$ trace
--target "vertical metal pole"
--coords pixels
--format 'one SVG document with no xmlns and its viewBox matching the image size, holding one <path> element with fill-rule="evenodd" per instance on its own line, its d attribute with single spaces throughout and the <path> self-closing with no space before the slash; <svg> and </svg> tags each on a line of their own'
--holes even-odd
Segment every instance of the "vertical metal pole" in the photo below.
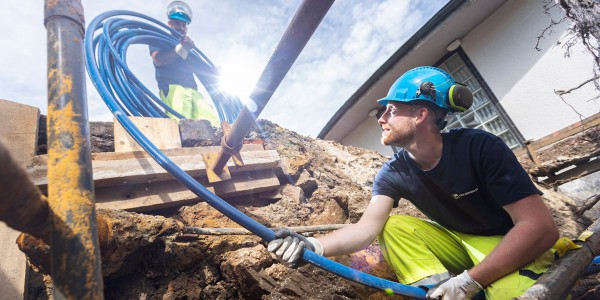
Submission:
<svg viewBox="0 0 600 300">
<path fill-rule="evenodd" d="M 48 66 L 48 200 L 54 215 L 54 224 L 51 236 L 51 274 L 54 286 L 53 294 L 55 299 L 103 299 L 103 284 L 94 200 L 90 144 L 85 82 L 84 57 L 83 53 L 84 23 L 83 7 L 80 0 L 45 0 L 45 24 L 47 31 Z"/>
<path fill-rule="evenodd" d="M 250 97 L 256 103 L 256 111 L 250 112 L 246 106 L 241 111 L 236 120 L 230 132 L 227 136 L 223 137 L 221 150 L 218 155 L 213 170 L 218 174 L 224 167 L 231 156 L 231 152 L 226 149 L 235 149 L 239 147 L 246 135 L 255 123 L 256 119 L 263 109 L 289 70 L 332 5 L 335 0 L 304 0 L 288 26 L 277 47 L 262 73 L 255 88 Z"/>
</svg>

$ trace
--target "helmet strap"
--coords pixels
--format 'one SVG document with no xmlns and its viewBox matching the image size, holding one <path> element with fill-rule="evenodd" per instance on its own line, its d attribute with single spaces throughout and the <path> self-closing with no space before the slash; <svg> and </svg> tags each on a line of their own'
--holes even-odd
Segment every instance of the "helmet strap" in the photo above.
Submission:
<svg viewBox="0 0 600 300">
<path fill-rule="evenodd" d="M 446 110 L 441 117 L 437 119 L 435 123 L 440 130 L 443 130 L 446 126 L 448 122 L 447 123 L 446 118 L 448 113 Z"/>
<path fill-rule="evenodd" d="M 441 130 L 443 130 L 446 126 L 448 122 L 444 119 L 446 118 L 441 118 L 436 121 L 436 123 L 437 127 Z"/>
</svg>

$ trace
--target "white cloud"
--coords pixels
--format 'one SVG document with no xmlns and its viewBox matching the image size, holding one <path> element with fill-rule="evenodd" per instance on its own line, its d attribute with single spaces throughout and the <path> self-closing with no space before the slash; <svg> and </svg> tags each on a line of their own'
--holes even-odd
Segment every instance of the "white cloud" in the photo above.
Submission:
<svg viewBox="0 0 600 300">
<path fill-rule="evenodd" d="M 391 0 L 389 1 L 340 1 L 336 2 L 279 89 L 265 111 L 268 118 L 293 130 L 305 134 L 316 136 L 331 117 L 377 68 L 384 62 L 419 28 L 436 12 L 441 8 L 446 1 L 429 1 L 426 6 L 428 10 L 423 12 L 419 9 L 420 1 Z M 301 112 L 305 122 L 293 122 L 290 112 Z M 331 31 L 335 31 L 336 40 L 331 40 Z M 322 51 L 323 47 L 330 51 Z"/>
<path fill-rule="evenodd" d="M 346 0 L 336 1 L 260 116 L 302 134 L 315 136 L 339 108 L 394 51 L 447 2 L 447 0 L 432 0 L 410 1 L 403 0 L 371 1 Z M 200 1 L 188 1 L 194 13 L 194 19 L 189 30 L 189 35 L 214 64 L 222 66 L 234 64 L 240 56 L 247 60 L 253 71 L 242 70 L 247 73 L 259 74 L 267 63 L 276 46 L 300 4 L 300 0 L 290 1 L 260 0 L 255 1 L 233 0 L 216 1 L 204 0 Z M 43 1 L 7 1 L 0 12 L 1 43 L 3 47 L 0 63 L 3 67 L 0 73 L 0 98 L 40 107 L 46 114 L 46 31 L 43 25 Z M 100 0 L 83 0 L 85 15 L 87 23 L 103 12 L 120 9 L 135 11 L 165 22 L 165 9 L 170 0 L 153 1 L 135 0 L 123 2 Z M 138 78 L 152 90 L 156 90 L 154 71 L 145 47 L 133 46 L 128 54 L 128 63 Z M 111 116 L 91 82 L 87 78 L 88 106 L 91 120 L 112 120 Z"/>
</svg>

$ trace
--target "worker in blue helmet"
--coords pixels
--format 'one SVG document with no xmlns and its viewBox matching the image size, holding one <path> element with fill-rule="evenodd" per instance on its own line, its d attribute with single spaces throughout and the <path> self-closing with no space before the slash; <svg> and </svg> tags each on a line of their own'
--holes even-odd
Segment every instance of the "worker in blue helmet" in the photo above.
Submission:
<svg viewBox="0 0 600 300">
<path fill-rule="evenodd" d="M 381 140 L 384 145 L 394 145 L 401 148 L 391 160 L 383 165 L 374 180 L 371 200 L 359 221 L 327 235 L 318 237 L 300 238 L 289 230 L 278 231 L 267 247 L 279 260 L 293 264 L 297 263 L 306 247 L 321 255 L 334 256 L 346 254 L 363 249 L 377 239 L 385 259 L 391 266 L 401 283 L 426 288 L 429 299 L 470 299 L 477 295 L 492 299 L 511 299 L 520 295 L 555 261 L 552 247 L 558 238 L 558 231 L 551 214 L 541 198 L 541 194 L 509 148 L 495 135 L 476 129 L 459 128 L 442 133 L 447 113 L 459 113 L 469 109 L 473 101 L 473 96 L 467 87 L 458 83 L 446 72 L 438 68 L 425 66 L 407 70 L 391 87 L 386 97 L 377 101 L 386 107 L 378 121 L 383 130 Z M 422 212 L 427 219 L 401 215 L 390 215 L 401 199 L 407 199 Z"/>
<path fill-rule="evenodd" d="M 155 46 L 150 46 L 150 53 L 152 57 L 155 68 L 155 75 L 159 89 L 159 95 L 161 100 L 185 117 L 192 119 L 205 119 L 209 121 L 213 127 L 219 126 L 220 121 L 214 105 L 210 100 L 204 98 L 198 90 L 194 75 L 194 67 L 189 58 L 192 50 L 195 46 L 194 42 L 187 34 L 187 26 L 192 22 L 192 12 L 190 7 L 185 3 L 181 1 L 173 1 L 167 8 L 168 25 L 173 31 L 172 33 L 180 42 L 174 46 L 167 45 Z"/>
</svg>

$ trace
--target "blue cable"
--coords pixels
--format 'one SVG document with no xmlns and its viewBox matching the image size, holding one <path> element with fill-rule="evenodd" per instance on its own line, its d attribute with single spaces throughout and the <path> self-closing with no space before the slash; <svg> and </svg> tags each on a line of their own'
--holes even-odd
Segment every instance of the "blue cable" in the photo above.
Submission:
<svg viewBox="0 0 600 300">
<path fill-rule="evenodd" d="M 167 117 L 165 110 L 182 119 L 184 117 L 166 105 L 141 83 L 127 67 L 125 54 L 130 44 L 162 45 L 174 47 L 178 42 L 172 35 L 177 36 L 177 32 L 153 18 L 130 11 L 112 11 L 101 14 L 91 22 L 85 36 L 86 67 L 89 75 L 104 101 L 115 117 L 128 132 L 159 164 L 179 181 L 213 207 L 236 222 L 268 242 L 274 239 L 274 232 L 268 228 L 245 215 L 211 192 L 182 170 L 144 136 L 141 132 L 126 116 Z M 425 299 L 425 291 L 419 288 L 405 285 L 373 276 L 337 263 L 306 249 L 302 258 L 318 267 L 350 280 L 389 292 L 416 298 Z M 217 87 L 216 81 L 217 75 L 215 66 L 195 47 L 190 54 L 191 61 L 199 66 L 196 74 L 215 103 L 220 119 L 233 124 L 241 108 L 241 102 L 237 98 L 222 94 Z M 148 23 L 123 19 L 108 19 L 118 15 L 129 15 L 153 22 L 168 30 L 168 32 L 157 28 Z M 585 276 L 600 272 L 600 255 L 586 269 Z M 94 32 L 102 28 L 102 34 L 94 37 Z M 98 62 L 94 55 L 98 54 Z"/>
<path fill-rule="evenodd" d="M 160 117 L 167 117 L 166 111 L 179 118 L 184 118 L 181 114 L 169 107 L 151 92 L 128 68 L 126 60 L 126 53 L 129 46 L 133 44 L 141 44 L 155 46 L 163 48 L 174 48 L 179 42 L 181 35 L 169 27 L 152 18 L 130 12 L 121 11 L 125 15 L 136 16 L 162 26 L 164 30 L 146 22 L 120 18 L 110 18 L 116 15 L 107 15 L 106 19 L 93 30 L 99 32 L 92 42 L 97 51 L 98 62 L 104 83 L 112 88 L 109 93 L 116 99 L 120 108 L 129 116 Z M 230 123 L 234 122 L 242 107 L 242 103 L 237 96 L 222 93 L 217 86 L 218 70 L 212 63 L 197 47 L 190 51 L 187 61 L 192 68 L 196 76 L 205 88 L 214 104 L 220 120 Z"/>
<path fill-rule="evenodd" d="M 194 193 L 203 199 L 210 205 L 234 221 L 268 242 L 274 240 L 274 232 L 265 226 L 242 213 L 222 199 L 212 193 L 179 167 L 146 138 L 127 116 L 133 115 L 152 116 L 162 108 L 169 109 L 142 85 L 127 67 L 124 59 L 126 49 L 130 44 L 139 43 L 147 44 L 168 43 L 174 46 L 178 41 L 169 34 L 176 33 L 167 26 L 154 19 L 138 13 L 129 11 L 117 10 L 101 14 L 91 21 L 86 32 L 84 41 L 87 72 L 102 98 L 115 117 L 127 131 L 153 158 L 161 166 Z M 422 288 L 405 285 L 373 276 L 345 266 L 305 249 L 303 259 L 318 267 L 350 280 L 392 293 L 423 299 L 426 293 Z M 206 57 L 197 49 L 192 49 L 192 61 L 199 64 L 199 79 L 216 102 L 220 102 L 220 112 L 231 124 L 239 111 L 236 100 L 229 99 L 218 92 L 214 67 Z M 154 27 L 148 23 L 121 19 L 109 20 L 109 18 L 119 15 L 132 16 L 155 23 L 168 30 L 168 32 Z M 96 30 L 102 30 L 101 34 L 94 37 Z M 131 95 L 138 98 L 130 99 Z"/>
<path fill-rule="evenodd" d="M 594 257 L 590 265 L 587 266 L 583 276 L 587 276 L 595 274 L 600 273 L 600 256 L 595 256 L 597 257 Z"/>
</svg>

